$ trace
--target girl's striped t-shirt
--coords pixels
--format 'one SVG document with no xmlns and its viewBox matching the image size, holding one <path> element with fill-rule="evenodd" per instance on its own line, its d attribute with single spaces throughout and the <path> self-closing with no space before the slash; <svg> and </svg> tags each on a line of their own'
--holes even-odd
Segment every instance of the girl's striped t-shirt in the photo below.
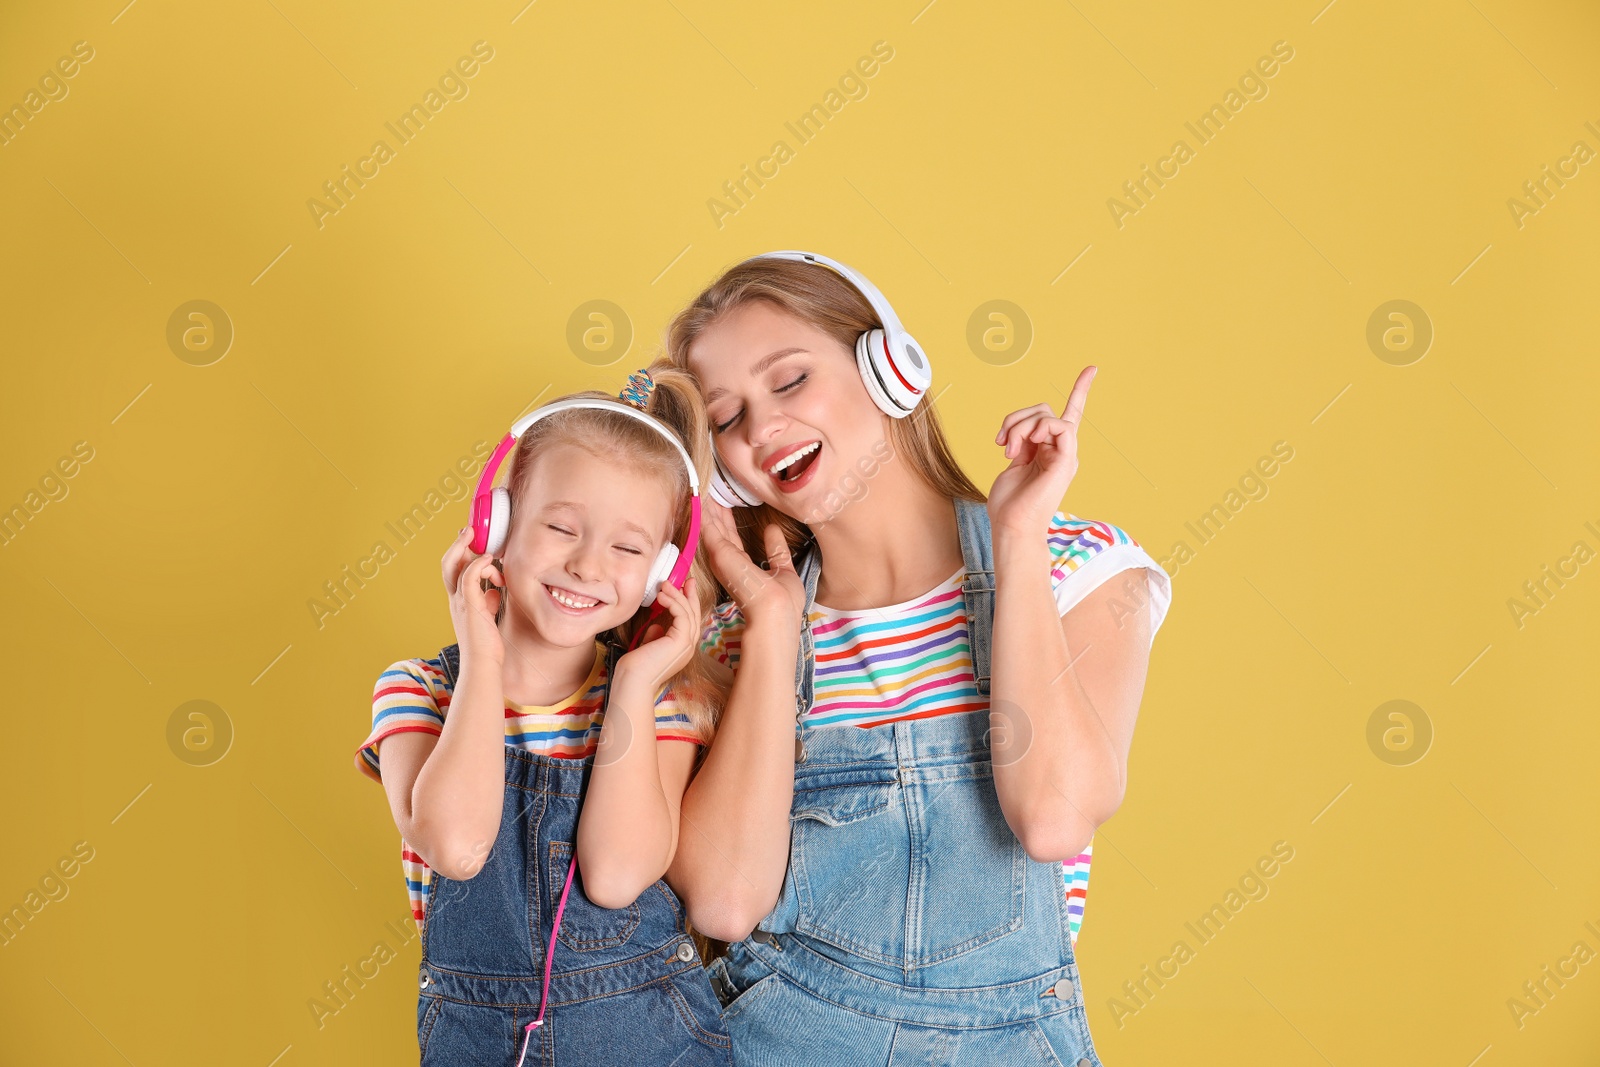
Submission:
<svg viewBox="0 0 1600 1067">
<path fill-rule="evenodd" d="M 381 782 L 379 743 L 391 735 L 414 730 L 441 735 L 454 688 L 445 676 L 440 657 L 399 660 L 381 673 L 374 687 L 371 731 L 356 752 L 355 766 L 373 780 Z M 604 647 L 597 642 L 594 663 L 587 679 L 572 695 L 551 706 L 527 706 L 505 701 L 505 745 L 561 758 L 581 758 L 595 753 L 604 719 L 603 704 L 608 683 Z M 431 876 L 428 864 L 402 838 L 401 845 L 402 866 L 414 921 L 422 928 Z M 674 700 L 669 686 L 655 700 L 656 739 L 703 743 Z"/>
<path fill-rule="evenodd" d="M 969 642 L 962 568 L 928 592 L 901 603 L 869 609 L 839 610 L 815 603 L 809 616 L 815 651 L 814 703 L 802 722 L 805 729 L 838 726 L 874 727 L 905 720 L 988 709 L 988 698 L 977 692 Z M 1170 578 L 1157 562 L 1122 528 L 1056 511 L 1044 533 L 1049 552 L 1049 578 L 1059 614 L 1064 614 L 1103 582 L 1124 571 L 1144 572 L 1125 576 L 1120 610 L 1132 613 L 1149 604 L 1152 640 L 1170 606 Z M 732 600 L 716 608 L 702 636 L 701 649 L 715 659 L 737 668 L 744 619 Z M 1063 864 L 1063 888 L 1074 942 L 1082 920 L 1093 844 L 1074 860 Z"/>
</svg>

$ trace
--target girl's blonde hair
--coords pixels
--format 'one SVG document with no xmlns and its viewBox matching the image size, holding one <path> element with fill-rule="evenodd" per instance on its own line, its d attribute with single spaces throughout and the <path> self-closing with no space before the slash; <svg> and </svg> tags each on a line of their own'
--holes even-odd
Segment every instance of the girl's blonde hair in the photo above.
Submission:
<svg viewBox="0 0 1600 1067">
<path fill-rule="evenodd" d="M 853 356 L 859 334 L 883 326 L 868 300 L 850 283 L 830 268 L 792 260 L 751 258 L 728 269 L 674 317 L 668 328 L 666 360 L 688 373 L 690 348 L 705 330 L 735 309 L 762 300 L 828 334 Z M 908 417 L 890 420 L 888 436 L 894 457 L 904 460 L 916 475 L 943 496 L 985 502 L 987 497 L 963 472 L 952 453 L 931 398 L 925 395 Z M 779 525 L 794 560 L 814 536 L 809 526 L 764 503 L 732 511 L 744 547 L 756 561 L 766 558 L 762 532 L 769 523 Z M 727 599 L 727 591 L 716 583 L 717 602 Z"/>
<path fill-rule="evenodd" d="M 505 485 L 511 499 L 511 527 L 517 525 L 518 503 L 527 491 L 535 458 L 549 446 L 568 445 L 654 476 L 672 496 L 672 542 L 683 548 L 690 521 L 690 483 L 682 457 L 661 434 L 628 415 L 592 408 L 563 410 L 536 421 L 521 435 L 511 453 Z M 701 485 L 705 486 L 711 461 L 708 425 L 698 383 L 692 375 L 658 359 L 647 370 L 656 383 L 643 409 L 677 435 L 688 450 Z M 698 652 L 669 682 L 678 708 L 686 715 L 696 736 L 709 743 L 726 699 L 726 684 Z M 597 637 L 602 641 L 626 649 L 651 610 L 641 606 L 628 621 Z M 693 568 L 703 610 L 712 597 L 708 570 L 698 558 Z M 562 399 L 587 398 L 623 403 L 616 396 L 595 389 L 572 393 Z M 670 623 L 670 616 L 657 617 L 662 626 Z"/>
</svg>

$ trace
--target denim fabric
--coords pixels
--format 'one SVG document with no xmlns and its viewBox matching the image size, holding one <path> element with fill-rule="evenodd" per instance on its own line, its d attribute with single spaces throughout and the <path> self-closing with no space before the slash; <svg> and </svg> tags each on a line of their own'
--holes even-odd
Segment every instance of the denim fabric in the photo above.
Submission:
<svg viewBox="0 0 1600 1067">
<path fill-rule="evenodd" d="M 797 751 L 789 865 L 779 900 L 751 936 L 732 944 L 710 969 L 739 1067 L 822 1065 L 837 1067 L 902 1067 L 924 1064 L 1102 1067 L 1089 1033 L 1058 864 L 1031 860 L 1006 822 L 994 788 L 986 710 L 884 724 L 803 730 Z M 982 503 L 955 501 L 966 571 L 963 587 L 978 690 L 988 695 L 994 580 L 988 513 Z M 795 682 L 802 715 L 814 698 L 814 647 L 808 621 L 802 632 Z M 808 617 L 821 568 L 815 546 L 802 563 Z"/>
<path fill-rule="evenodd" d="M 537 1016 L 553 919 L 575 843 L 578 815 L 594 757 L 560 758 L 505 747 L 505 793 L 500 831 L 483 868 L 469 881 L 453 881 L 434 871 L 423 930 L 417 1018 L 422 1067 L 468 1064 L 515 1067 L 527 1024 Z M 630 1067 L 669 1063 L 682 1067 L 729 1067 L 730 1039 L 719 1015 L 719 1005 L 690 936 L 683 906 L 665 880 L 658 880 L 625 909 L 603 909 L 586 899 L 580 866 L 566 901 L 554 956 L 544 1023 L 533 1031 L 525 1063 L 529 1067 Z M 440 656 L 452 685 L 460 663 L 453 645 Z M 612 648 L 606 668 L 614 669 L 618 649 Z"/>
</svg>

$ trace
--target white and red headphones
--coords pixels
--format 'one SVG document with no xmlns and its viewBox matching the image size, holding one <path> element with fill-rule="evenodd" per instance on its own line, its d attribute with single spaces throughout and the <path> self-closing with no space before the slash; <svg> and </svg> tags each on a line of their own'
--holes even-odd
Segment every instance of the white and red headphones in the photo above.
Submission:
<svg viewBox="0 0 1600 1067">
<path fill-rule="evenodd" d="M 683 551 L 670 541 L 660 549 L 649 573 L 641 606 L 650 605 L 655 600 L 660 582 L 667 580 L 682 590 L 693 561 L 698 541 L 701 516 L 701 502 L 697 472 L 687 451 L 675 433 L 651 415 L 623 401 L 576 398 L 552 402 L 519 419 L 497 446 L 486 464 L 476 487 L 471 507 L 472 552 L 497 555 L 504 549 L 511 516 L 510 493 L 503 487 L 493 486 L 493 482 L 504 459 L 521 435 L 536 421 L 559 411 L 575 408 L 591 408 L 618 412 L 642 422 L 664 436 L 680 454 L 687 469 L 691 491 L 690 523 Z"/>
<path fill-rule="evenodd" d="M 843 263 L 823 255 L 795 250 L 768 252 L 751 259 L 775 258 L 809 263 L 829 268 L 844 277 L 868 300 L 883 326 L 863 332 L 856 341 L 856 364 L 868 393 L 878 408 L 892 418 L 901 419 L 912 413 L 931 383 L 931 367 L 921 347 L 906 330 L 882 293 L 865 277 Z M 712 498 L 726 507 L 754 506 L 762 502 L 757 495 L 741 484 L 722 464 L 713 440 L 714 467 L 709 487 Z"/>
</svg>

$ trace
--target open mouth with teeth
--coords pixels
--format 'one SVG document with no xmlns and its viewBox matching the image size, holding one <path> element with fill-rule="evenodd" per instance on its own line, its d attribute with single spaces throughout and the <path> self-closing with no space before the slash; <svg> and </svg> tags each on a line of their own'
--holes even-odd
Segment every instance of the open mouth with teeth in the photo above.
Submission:
<svg viewBox="0 0 1600 1067">
<path fill-rule="evenodd" d="M 566 589 L 545 585 L 548 596 L 560 609 L 569 614 L 584 614 L 603 605 L 603 602 L 594 598 L 582 596 Z"/>
<path fill-rule="evenodd" d="M 821 442 L 814 441 L 800 447 L 790 450 L 766 467 L 767 473 L 781 484 L 793 484 L 802 480 L 815 463 L 820 454 Z"/>
</svg>

